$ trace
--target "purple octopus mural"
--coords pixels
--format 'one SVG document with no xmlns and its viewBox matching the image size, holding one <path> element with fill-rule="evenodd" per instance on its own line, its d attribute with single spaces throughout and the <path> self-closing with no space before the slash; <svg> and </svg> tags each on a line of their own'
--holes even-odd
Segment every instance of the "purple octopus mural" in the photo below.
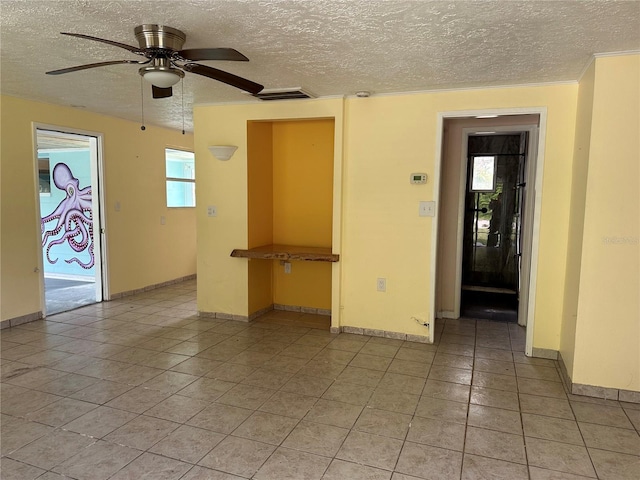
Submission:
<svg viewBox="0 0 640 480">
<path fill-rule="evenodd" d="M 50 252 L 52 247 L 68 242 L 69 246 L 77 253 L 88 250 L 90 260 L 84 263 L 75 256 L 69 259 L 65 259 L 66 264 L 76 262 L 85 269 L 90 269 L 94 264 L 93 226 L 92 211 L 92 193 L 91 186 L 80 189 L 78 179 L 74 177 L 69 167 L 63 163 L 58 163 L 53 170 L 53 182 L 57 188 L 66 192 L 66 196 L 57 206 L 52 213 L 41 219 L 42 241 L 43 249 L 46 245 L 46 257 L 49 263 L 54 264 L 58 262 L 57 258 L 51 259 Z M 47 230 L 46 224 L 57 219 L 56 223 L 51 229 Z M 62 232 L 62 237 L 49 239 L 56 236 Z"/>
</svg>

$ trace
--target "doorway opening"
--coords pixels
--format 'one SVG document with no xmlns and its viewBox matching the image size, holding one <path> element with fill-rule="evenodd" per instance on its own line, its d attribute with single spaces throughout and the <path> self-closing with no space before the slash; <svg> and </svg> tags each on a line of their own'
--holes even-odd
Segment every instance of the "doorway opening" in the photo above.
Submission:
<svg viewBox="0 0 640 480">
<path fill-rule="evenodd" d="M 516 322 L 518 313 L 522 244 L 522 227 L 527 150 L 528 132 L 506 133 L 474 133 L 467 136 L 467 173 L 465 201 L 462 261 L 461 313 L 463 317 Z"/>
<path fill-rule="evenodd" d="M 494 319 L 512 321 L 525 328 L 525 353 L 532 356 L 541 204 L 542 200 L 541 189 L 544 161 L 546 108 L 524 108 L 438 113 L 439 124 L 436 151 L 434 195 L 439 201 L 432 243 L 432 255 L 435 265 L 431 272 L 433 308 L 430 319 L 458 319 L 464 315 L 474 318 L 481 317 L 472 309 L 481 307 L 481 302 L 488 302 Z M 496 149 L 491 145 L 499 137 L 508 137 L 513 147 L 507 150 Z M 474 183 L 473 170 L 475 164 L 477 176 Z M 510 158 L 510 165 L 503 165 Z"/>
<path fill-rule="evenodd" d="M 36 127 L 36 177 L 37 181 L 41 231 L 42 259 L 41 277 L 43 297 L 43 312 L 45 316 L 71 310 L 103 300 L 102 232 L 99 167 L 99 136 L 59 131 L 52 128 Z"/>
</svg>

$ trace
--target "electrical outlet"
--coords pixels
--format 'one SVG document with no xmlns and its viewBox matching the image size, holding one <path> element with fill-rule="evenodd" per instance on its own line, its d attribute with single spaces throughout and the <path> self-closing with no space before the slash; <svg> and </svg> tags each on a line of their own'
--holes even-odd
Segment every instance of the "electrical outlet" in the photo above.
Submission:
<svg viewBox="0 0 640 480">
<path fill-rule="evenodd" d="M 161 216 L 160 219 L 160 223 L 161 225 L 165 225 L 166 223 L 166 218 L 165 216 Z"/>
<path fill-rule="evenodd" d="M 207 209 L 207 216 L 210 217 L 216 217 L 217 215 L 217 207 L 215 206 L 208 206 Z"/>
<path fill-rule="evenodd" d="M 377 281 L 377 291 L 382 292 L 386 292 L 386 278 L 378 278 Z"/>
<path fill-rule="evenodd" d="M 291 274 L 291 263 L 289 262 L 284 262 L 284 273 L 287 274 Z"/>
</svg>

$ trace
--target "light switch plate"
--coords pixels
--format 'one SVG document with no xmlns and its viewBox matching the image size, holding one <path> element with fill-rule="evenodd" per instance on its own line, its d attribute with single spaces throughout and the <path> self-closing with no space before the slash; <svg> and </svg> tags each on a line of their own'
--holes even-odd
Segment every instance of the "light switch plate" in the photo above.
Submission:
<svg viewBox="0 0 640 480">
<path fill-rule="evenodd" d="M 216 217 L 217 215 L 217 207 L 215 206 L 208 206 L 207 209 L 207 216 L 210 217 Z"/>
<path fill-rule="evenodd" d="M 420 201 L 419 206 L 419 216 L 424 217 L 434 217 L 435 215 L 435 201 Z"/>
</svg>

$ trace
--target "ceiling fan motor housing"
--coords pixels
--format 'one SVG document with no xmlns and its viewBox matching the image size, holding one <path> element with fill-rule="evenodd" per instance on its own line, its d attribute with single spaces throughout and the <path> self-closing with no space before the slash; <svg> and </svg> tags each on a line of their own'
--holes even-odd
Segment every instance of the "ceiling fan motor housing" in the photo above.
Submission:
<svg viewBox="0 0 640 480">
<path fill-rule="evenodd" d="M 140 49 L 163 49 L 175 51 L 181 50 L 187 36 L 181 31 L 171 27 L 153 24 L 144 24 L 134 28 L 135 36 L 139 43 Z"/>
</svg>

